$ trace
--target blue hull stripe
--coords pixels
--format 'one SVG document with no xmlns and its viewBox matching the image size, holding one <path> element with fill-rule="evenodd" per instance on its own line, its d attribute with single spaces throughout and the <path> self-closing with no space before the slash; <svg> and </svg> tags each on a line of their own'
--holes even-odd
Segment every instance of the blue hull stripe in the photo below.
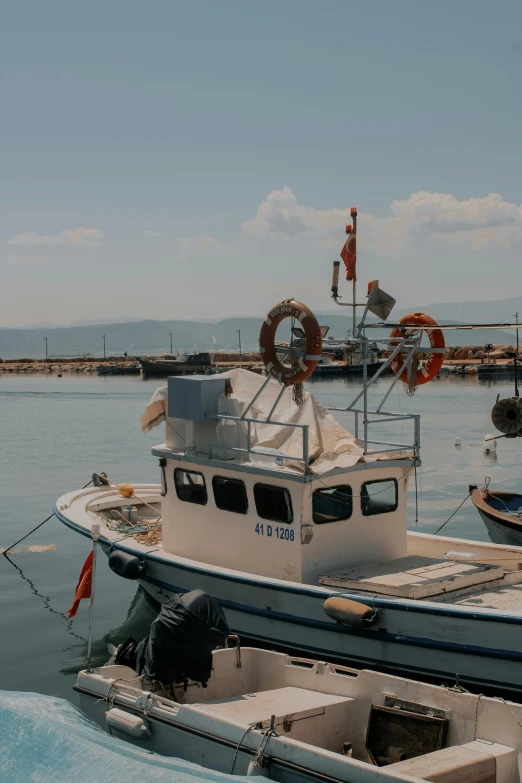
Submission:
<svg viewBox="0 0 522 783">
<path fill-rule="evenodd" d="M 377 660 L 358 655 L 348 656 L 351 661 L 358 662 L 363 665 L 380 666 L 397 672 L 400 674 L 406 671 L 413 672 L 417 674 L 432 678 L 437 677 L 447 677 L 451 683 L 455 678 L 455 672 L 451 671 L 436 671 L 415 666 L 409 664 L 401 666 L 390 662 Z M 509 691 L 518 693 L 522 692 L 522 686 L 518 686 L 490 679 L 485 679 L 474 676 L 470 677 L 466 675 L 460 674 L 460 680 L 485 686 L 498 688 L 504 691 Z M 307 653 L 317 656 L 326 655 L 335 659 L 340 657 L 338 651 L 328 650 L 322 647 L 320 648 L 299 643 L 298 648 Z M 281 646 L 281 640 L 249 633 L 245 635 L 250 639 Z M 282 645 L 287 647 L 290 645 Z"/>
<path fill-rule="evenodd" d="M 380 631 L 363 631 L 334 623 L 315 620 L 281 612 L 251 606 L 220 598 L 219 602 L 222 607 L 242 613 L 290 624 L 314 628 L 318 630 L 362 638 L 368 641 L 382 642 L 426 648 L 476 656 L 515 661 L 522 661 L 522 654 L 513 651 L 447 642 L 441 642 L 430 639 L 400 635 L 396 635 Z M 142 576 L 139 581 L 143 581 L 171 592 L 186 592 L 186 588 L 182 588 L 147 576 Z M 322 648 L 324 652 L 339 656 L 340 652 L 327 651 Z M 367 659 L 378 663 L 378 659 Z"/>
</svg>

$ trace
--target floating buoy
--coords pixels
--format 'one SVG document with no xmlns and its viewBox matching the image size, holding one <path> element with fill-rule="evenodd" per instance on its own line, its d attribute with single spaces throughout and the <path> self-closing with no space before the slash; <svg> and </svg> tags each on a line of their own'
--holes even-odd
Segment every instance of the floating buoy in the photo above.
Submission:
<svg viewBox="0 0 522 783">
<path fill-rule="evenodd" d="M 487 434 L 484 439 L 484 446 L 483 446 L 485 454 L 496 454 L 497 445 L 496 436 L 491 434 Z"/>
<path fill-rule="evenodd" d="M 134 487 L 131 485 L 127 483 L 123 483 L 118 486 L 118 490 L 120 494 L 121 495 L 125 498 L 129 498 L 133 496 L 134 494 Z"/>
<path fill-rule="evenodd" d="M 332 619 L 339 623 L 355 627 L 369 627 L 375 623 L 377 619 L 377 614 L 375 610 L 362 603 L 347 598 L 336 596 L 332 596 L 325 601 L 323 606 L 325 613 Z"/>
</svg>

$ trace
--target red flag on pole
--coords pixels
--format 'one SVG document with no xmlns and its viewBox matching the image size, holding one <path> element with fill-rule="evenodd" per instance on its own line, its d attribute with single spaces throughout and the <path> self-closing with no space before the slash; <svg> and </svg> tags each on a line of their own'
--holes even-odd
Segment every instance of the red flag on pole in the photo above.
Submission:
<svg viewBox="0 0 522 783">
<path fill-rule="evenodd" d="M 356 281 L 356 221 L 355 218 L 353 226 L 346 226 L 346 232 L 348 236 L 344 246 L 340 254 L 340 256 L 344 263 L 346 268 L 346 279 L 350 281 Z"/>
<path fill-rule="evenodd" d="M 91 550 L 83 566 L 76 589 L 75 598 L 71 607 L 68 611 L 68 617 L 71 618 L 75 616 L 81 599 L 91 597 L 92 583 L 92 575 L 93 553 Z"/>
</svg>

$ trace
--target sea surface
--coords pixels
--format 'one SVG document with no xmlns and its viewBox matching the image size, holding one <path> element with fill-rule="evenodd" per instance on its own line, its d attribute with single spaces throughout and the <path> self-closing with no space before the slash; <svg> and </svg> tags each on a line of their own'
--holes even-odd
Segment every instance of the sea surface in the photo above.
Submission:
<svg viewBox="0 0 522 783">
<path fill-rule="evenodd" d="M 157 460 L 150 455 L 150 446 L 163 441 L 163 426 L 144 436 L 140 429 L 140 416 L 160 381 L 131 378 L 0 376 L 0 550 L 9 546 L 50 514 L 58 496 L 88 483 L 93 472 L 105 471 L 115 482 L 159 482 Z M 88 541 L 52 518 L 17 548 L 37 545 L 54 548 L 45 551 L 11 553 L 9 559 L 0 556 L 0 689 L 31 691 L 65 697 L 77 704 L 72 688 L 76 673 L 85 662 L 89 605 L 84 601 L 72 622 L 65 615 L 73 600 L 79 573 L 90 548 Z M 446 377 L 420 388 L 411 399 L 398 383 L 384 407 L 389 411 L 421 413 L 421 467 L 418 472 L 418 518 L 416 522 L 415 481 L 410 481 L 408 527 L 434 533 L 466 497 L 469 483 L 481 485 L 489 475 L 492 487 L 522 491 L 522 440 L 498 440 L 496 457 L 483 454 L 484 435 L 494 432 L 489 415 L 496 398 L 513 395 L 512 382 Z M 135 583 L 116 578 L 101 555 L 97 572 L 93 652 L 97 663 L 105 660 L 107 642 L 119 643 L 129 635 L 144 637 L 156 611 Z M 343 407 L 362 389 L 360 379 L 319 379 L 306 385 L 325 405 Z M 445 535 L 481 540 L 488 539 L 480 517 L 468 500 L 444 528 Z M 412 442 L 412 427 L 407 421 L 376 429 L 374 439 Z M 387 391 L 391 380 L 384 378 L 371 387 L 371 405 Z M 353 427 L 348 413 L 338 415 L 344 426 Z"/>
</svg>

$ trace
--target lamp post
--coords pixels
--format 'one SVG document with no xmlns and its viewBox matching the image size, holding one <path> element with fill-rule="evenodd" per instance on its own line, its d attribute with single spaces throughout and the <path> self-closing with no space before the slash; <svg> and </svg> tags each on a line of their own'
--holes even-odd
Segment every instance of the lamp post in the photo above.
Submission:
<svg viewBox="0 0 522 783">
<path fill-rule="evenodd" d="M 43 339 L 45 342 L 45 358 L 47 362 L 48 356 L 48 339 L 47 337 L 43 337 Z"/>
<path fill-rule="evenodd" d="M 173 333 L 171 332 L 169 332 L 170 340 L 170 353 L 172 356 L 173 352 Z"/>
<path fill-rule="evenodd" d="M 106 335 L 104 334 L 102 335 L 103 341 L 103 351 L 104 361 L 106 358 Z"/>
<path fill-rule="evenodd" d="M 242 354 L 241 341 L 241 330 L 239 329 L 236 331 L 238 332 L 239 344 L 239 360 L 241 361 Z"/>
</svg>

